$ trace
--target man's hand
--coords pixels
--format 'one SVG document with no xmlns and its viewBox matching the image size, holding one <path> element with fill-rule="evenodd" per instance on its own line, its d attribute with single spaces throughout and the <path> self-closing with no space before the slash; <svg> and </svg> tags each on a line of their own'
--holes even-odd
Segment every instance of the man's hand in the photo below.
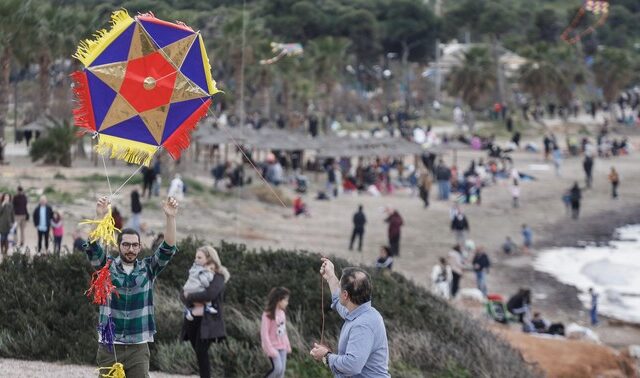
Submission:
<svg viewBox="0 0 640 378">
<path fill-rule="evenodd" d="M 339 280 L 335 274 L 335 269 L 333 264 L 328 258 L 321 258 L 322 264 L 320 269 L 320 273 L 327 282 L 330 288 L 332 295 L 337 293 L 340 289 L 340 285 Z"/>
<path fill-rule="evenodd" d="M 314 343 L 314 346 L 310 353 L 313 358 L 318 361 L 321 361 L 324 356 L 331 351 L 325 346 L 320 344 Z"/>
<path fill-rule="evenodd" d="M 323 257 L 322 259 L 321 257 L 322 265 L 320 269 L 320 273 L 325 280 L 329 282 L 331 279 L 336 278 L 334 265 L 333 264 L 329 259 Z"/>
<path fill-rule="evenodd" d="M 177 213 L 178 205 L 178 203 L 175 198 L 171 197 L 168 197 L 166 201 L 163 201 L 163 210 L 166 216 L 169 217 L 175 217 Z"/>
<path fill-rule="evenodd" d="M 108 212 L 108 207 L 110 203 L 110 202 L 106 196 L 103 196 L 98 199 L 96 206 L 96 215 L 98 219 L 102 219 Z"/>
</svg>

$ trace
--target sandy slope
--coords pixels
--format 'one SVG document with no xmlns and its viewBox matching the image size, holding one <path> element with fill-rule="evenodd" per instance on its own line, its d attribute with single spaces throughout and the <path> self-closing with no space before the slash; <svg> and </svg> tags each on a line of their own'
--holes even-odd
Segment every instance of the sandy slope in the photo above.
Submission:
<svg viewBox="0 0 640 378">
<path fill-rule="evenodd" d="M 528 334 L 502 328 L 495 328 L 495 332 L 511 343 L 515 347 L 521 351 L 526 361 L 533 364 L 545 372 L 545 376 L 551 378 L 560 378 L 603 377 L 614 378 L 637 377 L 637 372 L 634 371 L 633 361 L 629 357 L 619 353 L 605 346 L 577 340 L 560 339 Z"/>
</svg>

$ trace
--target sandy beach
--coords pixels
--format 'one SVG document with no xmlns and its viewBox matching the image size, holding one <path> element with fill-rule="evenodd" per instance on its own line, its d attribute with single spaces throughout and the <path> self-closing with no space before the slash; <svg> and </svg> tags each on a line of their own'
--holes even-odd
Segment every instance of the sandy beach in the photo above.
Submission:
<svg viewBox="0 0 640 378">
<path fill-rule="evenodd" d="M 627 224 L 640 223 L 640 156 L 636 153 L 620 157 L 595 159 L 593 189 L 584 191 L 581 217 L 574 221 L 567 216 L 561 199 L 562 193 L 577 180 L 584 187 L 584 175 L 580 157 L 570 157 L 563 162 L 561 179 L 555 176 L 551 162 L 545 163 L 541 153 L 519 151 L 512 154 L 517 170 L 534 176 L 536 180 L 521 183 L 521 206 L 513 210 L 507 182 L 503 180 L 482 190 L 482 205 L 463 205 L 470 223 L 470 237 L 478 245 L 485 246 L 492 260 L 492 267 L 488 279 L 489 291 L 507 296 L 516 292 L 519 287 L 532 288 L 534 309 L 553 321 L 572 322 L 587 325 L 588 313 L 577 298 L 575 288 L 560 283 L 549 275 L 535 271 L 531 266 L 537 251 L 554 246 L 576 246 L 581 241 L 608 241 L 615 228 Z M 194 195 L 187 193 L 178 225 L 179 237 L 193 235 L 216 244 L 221 240 L 239 242 L 255 248 L 280 248 L 305 250 L 343 257 L 356 264 L 373 265 L 380 246 L 387 244 L 384 206 L 390 206 L 398 210 L 404 219 L 399 257 L 395 259 L 394 268 L 421 285 L 428 286 L 431 268 L 440 256 L 445 256 L 455 241 L 449 229 L 449 210 L 452 202 L 437 201 L 437 189 L 435 184 L 431 194 L 431 207 L 424 209 L 419 198 L 402 188 L 392 195 L 379 197 L 349 194 L 330 201 L 314 201 L 316 191 L 324 185 L 324 175 L 320 175 L 305 198 L 312 216 L 294 218 L 290 209 L 257 201 L 248 187 L 223 195 L 200 194 Z M 76 161 L 73 168 L 34 166 L 14 146 L 14 155 L 9 154 L 10 165 L 0 167 L 0 186 L 14 188 L 19 184 L 25 187 L 43 188 L 47 186 L 73 194 L 73 203 L 56 206 L 63 210 L 66 224 L 64 244 L 71 244 L 71 234 L 77 222 L 92 215 L 96 195 L 108 193 L 106 181 L 88 184 L 72 178 L 104 173 L 103 168 L 88 161 Z M 615 347 L 623 347 L 640 341 L 640 327 L 606 320 L 595 330 L 604 342 Z M 520 227 L 524 223 L 530 225 L 534 234 L 534 249 L 531 255 L 505 256 L 499 249 L 507 234 L 521 245 Z M 363 253 L 348 250 L 352 216 L 359 204 L 363 205 L 367 220 Z M 160 232 L 161 223 L 159 198 L 143 201 L 142 219 L 152 231 Z M 186 162 L 179 167 L 183 176 L 198 180 L 209 189 L 214 181 L 203 164 Z M 621 176 L 620 199 L 612 200 L 607 175 L 611 166 L 615 166 Z M 486 158 L 486 151 L 458 151 L 458 166 L 465 170 L 471 159 Z M 114 201 L 126 217 L 129 213 L 129 187 L 125 187 L 121 197 Z M 110 175 L 128 176 L 136 169 L 119 164 L 107 166 Z M 476 287 L 473 273 L 466 273 L 462 281 L 462 287 Z M 34 246 L 36 239 L 34 227 L 28 224 L 28 244 Z M 637 152 L 640 137 L 624 130 Z M 282 187 L 286 196 L 293 198 L 294 193 L 291 187 Z M 539 136 L 528 138 L 523 139 L 542 144 Z M 53 179 L 56 174 L 63 175 L 65 179 Z M 563 134 L 556 132 L 563 146 Z M 444 158 L 451 165 L 451 155 Z"/>
</svg>

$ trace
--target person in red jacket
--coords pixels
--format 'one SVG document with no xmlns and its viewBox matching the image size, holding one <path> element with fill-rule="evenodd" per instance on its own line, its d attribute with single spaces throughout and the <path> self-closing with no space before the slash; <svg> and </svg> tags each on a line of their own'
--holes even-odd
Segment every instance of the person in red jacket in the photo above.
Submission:
<svg viewBox="0 0 640 378">
<path fill-rule="evenodd" d="M 287 354 L 292 352 L 286 329 L 286 316 L 285 311 L 288 305 L 290 292 L 287 288 L 281 287 L 275 287 L 269 293 L 265 310 L 262 314 L 260 336 L 261 334 L 261 345 L 264 352 L 270 359 L 272 364 L 272 369 L 267 373 L 266 377 L 271 378 L 285 378 Z"/>
<path fill-rule="evenodd" d="M 403 220 L 397 210 L 389 208 L 387 208 L 387 213 L 390 214 L 385 220 L 388 224 L 388 232 L 389 244 L 391 252 L 391 256 L 397 256 L 399 255 L 401 228 L 403 224 Z"/>
</svg>

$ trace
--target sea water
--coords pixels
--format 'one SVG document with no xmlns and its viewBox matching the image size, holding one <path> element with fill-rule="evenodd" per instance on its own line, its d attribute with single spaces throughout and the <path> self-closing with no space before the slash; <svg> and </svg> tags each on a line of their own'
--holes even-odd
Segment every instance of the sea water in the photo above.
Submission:
<svg viewBox="0 0 640 378">
<path fill-rule="evenodd" d="M 606 246 L 587 246 L 583 248 L 559 248 L 541 251 L 534 263 L 535 269 L 552 275 L 561 282 L 575 287 L 580 291 L 579 298 L 588 310 L 591 300 L 588 290 L 591 286 L 599 294 L 598 303 L 598 313 L 618 319 L 640 324 L 640 225 L 632 225 L 616 229 L 616 240 L 611 242 Z"/>
</svg>

